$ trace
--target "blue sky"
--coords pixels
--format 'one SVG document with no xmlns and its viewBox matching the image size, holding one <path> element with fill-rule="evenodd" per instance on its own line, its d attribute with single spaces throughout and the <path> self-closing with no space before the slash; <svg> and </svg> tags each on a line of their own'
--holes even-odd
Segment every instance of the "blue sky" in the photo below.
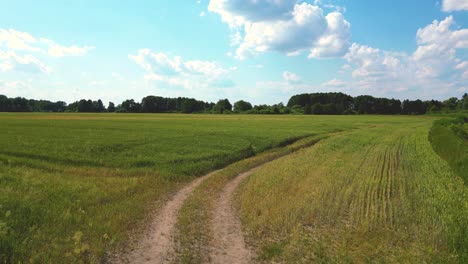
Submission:
<svg viewBox="0 0 468 264">
<path fill-rule="evenodd" d="M 459 97 L 468 90 L 468 0 L 398 0 L 388 1 L 314 0 L 306 1 L 284 0 L 216 0 L 130 1 L 16 1 L 0 1 L 4 8 L 0 9 L 0 94 L 40 99 L 74 101 L 82 98 L 97 99 L 119 103 L 128 98 L 139 100 L 145 95 L 183 96 L 212 101 L 222 98 L 250 100 L 254 104 L 286 102 L 292 94 L 307 92 L 341 91 L 353 95 L 366 94 L 404 99 L 443 99 L 453 96 Z"/>
</svg>

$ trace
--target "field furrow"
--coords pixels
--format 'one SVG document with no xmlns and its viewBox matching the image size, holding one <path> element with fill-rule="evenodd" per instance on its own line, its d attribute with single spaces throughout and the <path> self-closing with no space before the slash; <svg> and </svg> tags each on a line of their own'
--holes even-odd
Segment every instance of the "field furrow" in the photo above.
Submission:
<svg viewBox="0 0 468 264">
<path fill-rule="evenodd" d="M 257 249 L 258 261 L 291 263 L 330 262 L 381 262 L 390 263 L 413 262 L 441 262 L 450 263 L 463 262 L 466 257 L 467 241 L 461 234 L 466 234 L 468 223 L 468 205 L 465 186 L 459 182 L 445 162 L 433 152 L 426 136 L 431 124 L 424 119 L 407 126 L 390 125 L 345 133 L 323 140 L 313 148 L 287 157 L 269 164 L 251 176 L 240 195 L 241 203 L 240 211 L 244 225 L 251 235 L 250 240 Z M 291 168 L 296 168 L 296 174 L 287 173 Z M 308 164 L 301 167 L 297 164 Z"/>
</svg>

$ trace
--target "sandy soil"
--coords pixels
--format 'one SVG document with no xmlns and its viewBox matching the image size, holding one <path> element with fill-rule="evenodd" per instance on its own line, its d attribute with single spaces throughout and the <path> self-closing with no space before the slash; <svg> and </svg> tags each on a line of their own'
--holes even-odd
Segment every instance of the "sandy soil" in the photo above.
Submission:
<svg viewBox="0 0 468 264">
<path fill-rule="evenodd" d="M 244 238 L 240 220 L 233 205 L 233 196 L 235 191 L 241 182 L 261 167 L 260 166 L 239 175 L 225 186 L 219 197 L 218 203 L 213 213 L 214 213 L 212 225 L 213 239 L 211 254 L 212 263 L 249 263 L 253 258 L 253 254 L 246 245 Z"/>
<path fill-rule="evenodd" d="M 126 262 L 133 263 L 169 263 L 172 261 L 174 253 L 174 230 L 178 217 L 178 213 L 185 201 L 197 186 L 218 171 L 216 171 L 199 178 L 198 178 L 176 193 L 163 207 L 155 216 L 147 236 L 140 241 L 135 249 L 126 256 Z"/>
<path fill-rule="evenodd" d="M 120 256 L 109 259 L 111 263 L 170 263 L 174 262 L 175 252 L 175 228 L 178 218 L 178 214 L 185 201 L 198 186 L 205 180 L 217 172 L 216 171 L 199 178 L 198 178 L 180 190 L 156 213 L 146 236 L 138 240 L 137 245 L 132 251 Z M 212 230 L 213 234 L 213 240 L 209 250 L 211 262 L 216 263 L 250 263 L 254 256 L 245 243 L 241 223 L 233 204 L 233 200 L 234 192 L 242 181 L 261 167 L 259 166 L 239 175 L 235 178 L 226 184 L 219 196 L 216 206 L 213 212 Z"/>
</svg>

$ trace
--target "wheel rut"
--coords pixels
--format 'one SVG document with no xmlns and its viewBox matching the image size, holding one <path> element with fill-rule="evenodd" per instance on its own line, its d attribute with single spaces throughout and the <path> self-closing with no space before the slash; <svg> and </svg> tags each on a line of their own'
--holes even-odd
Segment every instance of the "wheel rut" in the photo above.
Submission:
<svg viewBox="0 0 468 264">
<path fill-rule="evenodd" d="M 234 193 L 242 181 L 263 166 L 262 165 L 241 174 L 226 184 L 221 193 L 217 202 L 217 205 L 213 213 L 212 229 L 213 237 L 211 252 L 211 259 L 213 263 L 250 263 L 254 256 L 252 251 L 247 246 L 245 242 L 241 223 L 233 204 Z"/>
<path fill-rule="evenodd" d="M 178 217 L 178 213 L 185 201 L 196 188 L 205 180 L 217 172 L 217 170 L 193 181 L 176 193 L 163 207 L 157 214 L 152 221 L 150 228 L 147 235 L 143 239 L 139 241 L 135 249 L 126 256 L 127 262 L 130 263 L 168 263 L 172 262 L 174 255 L 174 230 Z"/>
</svg>

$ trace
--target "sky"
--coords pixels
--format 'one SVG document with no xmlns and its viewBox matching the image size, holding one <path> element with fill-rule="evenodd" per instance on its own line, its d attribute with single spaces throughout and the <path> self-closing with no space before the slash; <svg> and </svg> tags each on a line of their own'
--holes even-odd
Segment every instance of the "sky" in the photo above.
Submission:
<svg viewBox="0 0 468 264">
<path fill-rule="evenodd" d="M 286 103 L 293 94 L 320 92 L 342 92 L 352 95 L 368 95 L 401 99 L 434 99 L 443 100 L 454 96 L 459 98 L 468 91 L 468 0 L 389 0 L 385 1 L 365 0 L 179 0 L 164 1 L 54 0 L 44 1 L 0 0 L 0 41 L 0 95 L 71 102 L 84 98 L 119 103 L 126 99 L 140 100 L 147 95 L 170 97 L 190 97 L 206 101 L 228 98 L 232 102 L 242 99 L 258 104 Z"/>
</svg>

